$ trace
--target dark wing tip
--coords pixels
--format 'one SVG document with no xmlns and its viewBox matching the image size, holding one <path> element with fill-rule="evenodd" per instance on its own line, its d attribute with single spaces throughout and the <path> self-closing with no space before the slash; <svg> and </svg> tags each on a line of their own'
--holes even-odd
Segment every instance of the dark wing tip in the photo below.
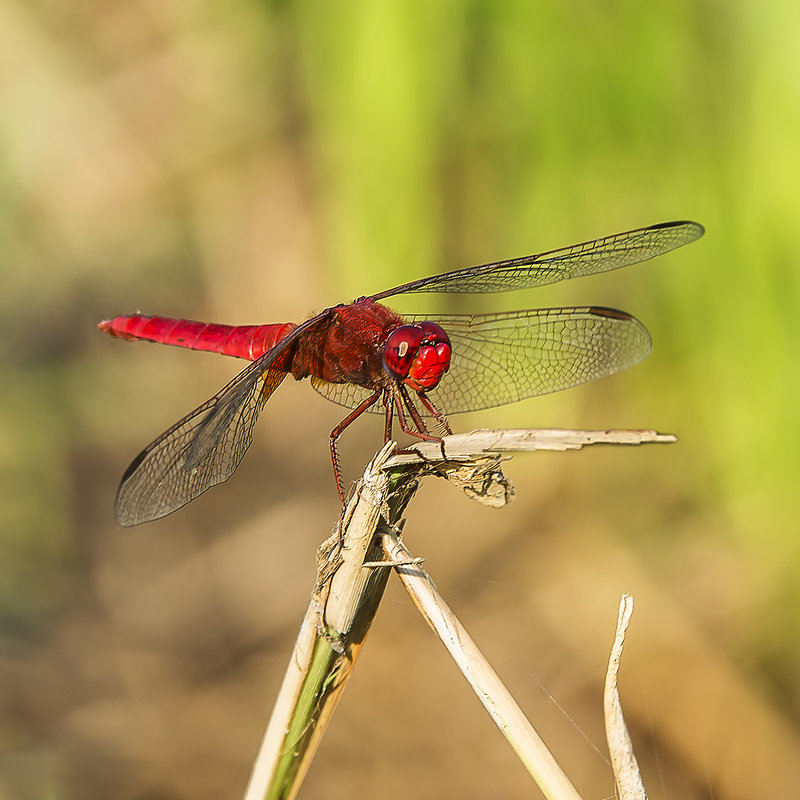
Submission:
<svg viewBox="0 0 800 800">
<path fill-rule="evenodd" d="M 595 316 L 617 320 L 630 323 L 629 329 L 636 332 L 637 347 L 631 351 L 632 357 L 629 366 L 638 363 L 648 356 L 652 349 L 652 338 L 646 327 L 640 320 L 630 313 L 614 308 L 598 306 L 593 306 L 586 309 L 588 313 Z"/>
<path fill-rule="evenodd" d="M 189 497 L 180 502 L 165 505 L 141 502 L 141 487 L 136 480 L 136 475 L 142 466 L 153 453 L 157 444 L 162 441 L 163 435 L 146 447 L 132 460 L 126 469 L 120 481 L 115 500 L 114 512 L 116 521 L 119 526 L 128 528 L 133 527 L 165 517 L 181 508 L 194 498 Z"/>
<path fill-rule="evenodd" d="M 705 232 L 705 228 L 702 224 L 689 220 L 677 220 L 668 222 L 660 223 L 650 226 L 650 229 L 658 229 L 685 228 L 692 235 L 685 241 L 688 243 L 696 240 L 702 237 Z"/>
<path fill-rule="evenodd" d="M 150 446 L 145 448 L 134 458 L 126 469 L 121 479 L 119 488 L 121 489 L 126 482 L 133 474 L 143 462 L 151 450 Z"/>
<path fill-rule="evenodd" d="M 126 469 L 120 481 L 115 500 L 114 514 L 117 524 L 122 527 L 133 527 L 160 517 L 151 515 L 143 518 L 137 506 L 123 500 L 127 483 L 145 460 L 151 449 L 149 446 L 143 450 L 134 458 Z"/>
<path fill-rule="evenodd" d="M 598 306 L 592 306 L 587 309 L 589 313 L 597 316 L 617 319 L 622 320 L 637 320 L 634 316 L 628 313 L 614 308 Z"/>
</svg>

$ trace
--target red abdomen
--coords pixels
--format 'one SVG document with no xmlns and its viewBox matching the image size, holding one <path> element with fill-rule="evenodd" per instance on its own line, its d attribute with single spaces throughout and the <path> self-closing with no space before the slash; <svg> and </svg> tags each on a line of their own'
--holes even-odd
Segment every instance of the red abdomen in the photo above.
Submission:
<svg viewBox="0 0 800 800">
<path fill-rule="evenodd" d="M 135 314 L 119 316 L 99 323 L 97 327 L 115 337 L 131 340 L 144 340 L 198 350 L 208 351 L 251 360 L 255 360 L 273 347 L 297 326 L 293 323 L 252 326 L 231 326 L 196 321 Z"/>
</svg>

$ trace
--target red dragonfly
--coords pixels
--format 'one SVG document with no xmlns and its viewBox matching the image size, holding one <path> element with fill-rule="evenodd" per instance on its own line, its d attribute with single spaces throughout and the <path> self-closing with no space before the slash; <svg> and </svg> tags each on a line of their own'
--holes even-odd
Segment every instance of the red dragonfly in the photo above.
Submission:
<svg viewBox="0 0 800 800">
<path fill-rule="evenodd" d="M 488 408 L 563 389 L 618 372 L 641 361 L 650 352 L 651 340 L 646 328 L 629 313 L 597 306 L 543 309 L 477 315 L 402 316 L 378 302 L 393 296 L 427 292 L 484 293 L 524 289 L 611 270 L 647 260 L 701 238 L 705 229 L 695 222 L 677 221 L 641 228 L 552 251 L 448 272 L 414 281 L 325 310 L 301 324 L 229 326 L 137 314 L 102 321 L 98 328 L 121 339 L 139 339 L 246 358 L 253 362 L 218 393 L 161 434 L 134 459 L 123 476 L 116 498 L 115 515 L 120 525 L 131 526 L 164 517 L 231 476 L 251 443 L 253 426 L 263 406 L 288 373 L 298 380 L 310 377 L 313 388 L 332 401 L 353 410 L 330 433 L 330 452 L 340 501 L 345 502 L 336 449 L 337 438 L 364 411 L 385 414 L 385 442 L 390 440 L 395 415 L 402 431 L 420 439 L 438 441 L 450 431 L 445 415 Z"/>
</svg>

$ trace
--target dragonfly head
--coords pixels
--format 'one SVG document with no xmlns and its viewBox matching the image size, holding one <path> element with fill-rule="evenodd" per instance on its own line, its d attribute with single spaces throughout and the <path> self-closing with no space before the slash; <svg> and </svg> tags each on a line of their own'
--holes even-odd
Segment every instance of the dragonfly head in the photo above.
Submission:
<svg viewBox="0 0 800 800">
<path fill-rule="evenodd" d="M 402 381 L 413 390 L 420 391 L 435 388 L 450 365 L 451 349 L 449 338 L 446 333 L 438 324 L 426 321 L 418 324 L 400 326 L 394 329 L 387 338 L 383 351 L 383 362 L 385 371 L 394 379 Z"/>
</svg>

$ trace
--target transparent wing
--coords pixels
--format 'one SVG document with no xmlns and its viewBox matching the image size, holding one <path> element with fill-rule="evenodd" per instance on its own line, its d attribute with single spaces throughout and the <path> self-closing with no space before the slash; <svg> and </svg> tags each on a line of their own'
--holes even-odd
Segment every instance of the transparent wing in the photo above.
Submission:
<svg viewBox="0 0 800 800">
<path fill-rule="evenodd" d="M 134 459 L 124 474 L 117 493 L 115 512 L 119 525 L 131 526 L 158 519 L 180 508 L 213 486 L 228 479 L 238 466 L 251 443 L 253 427 L 264 404 L 286 376 L 291 348 L 298 338 L 322 323 L 333 311 L 328 309 L 296 327 L 270 350 L 259 357 L 231 381 L 218 393 L 161 434 Z"/>
<path fill-rule="evenodd" d="M 115 513 L 119 525 L 131 526 L 158 519 L 180 508 L 213 486 L 228 479 L 238 466 L 251 443 L 253 427 L 264 404 L 285 377 L 287 373 L 267 369 L 257 360 L 218 393 L 160 435 L 137 456 L 124 474 L 116 496 Z"/>
<path fill-rule="evenodd" d="M 489 408 L 518 401 L 529 397 L 558 391 L 616 373 L 643 360 L 651 350 L 651 339 L 643 324 L 627 313 L 602 307 L 539 309 L 484 315 L 406 316 L 410 324 L 427 319 L 441 325 L 450 337 L 452 348 L 451 366 L 438 386 L 427 394 L 444 415 Z M 370 390 L 348 384 L 332 384 L 321 381 L 311 381 L 314 388 L 332 401 L 352 408 L 368 396 Z M 380 405 L 369 410 L 383 414 Z"/>
<path fill-rule="evenodd" d="M 332 383 L 315 377 L 311 377 L 311 385 L 318 393 L 332 402 L 345 407 L 354 408 L 374 393 L 374 389 L 368 389 L 351 383 L 341 384 Z M 383 404 L 379 402 L 367 409 L 372 413 L 383 414 L 384 410 Z"/>
<path fill-rule="evenodd" d="M 493 407 L 568 388 L 616 373 L 643 360 L 651 350 L 651 338 L 643 324 L 625 312 L 599 307 L 544 309 L 466 317 L 446 316 L 433 319 L 445 329 L 450 337 L 453 352 L 450 369 L 429 396 L 445 415 Z"/>
<path fill-rule="evenodd" d="M 650 259 L 694 241 L 703 236 L 704 228 L 696 222 L 677 221 L 637 229 L 543 253 L 461 269 L 407 283 L 371 296 L 377 300 L 398 294 L 427 292 L 482 293 L 507 291 L 536 287 L 568 279 L 609 271 Z"/>
</svg>

